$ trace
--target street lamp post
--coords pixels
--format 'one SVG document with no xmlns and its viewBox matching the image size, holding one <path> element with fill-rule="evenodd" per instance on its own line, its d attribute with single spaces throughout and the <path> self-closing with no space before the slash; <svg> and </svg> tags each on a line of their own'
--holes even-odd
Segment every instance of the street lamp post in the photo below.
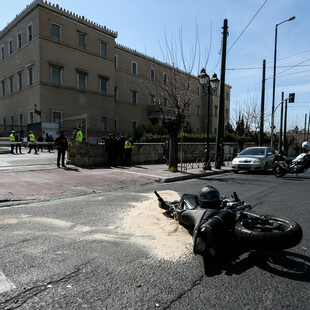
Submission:
<svg viewBox="0 0 310 310">
<path fill-rule="evenodd" d="M 212 90 L 216 90 L 218 86 L 219 82 L 219 81 L 215 72 L 211 79 L 210 78 L 208 74 L 206 72 L 205 68 L 202 68 L 202 69 L 199 75 L 198 74 L 199 81 L 203 88 L 203 92 L 207 94 L 207 103 L 206 132 L 206 136 L 205 157 L 205 161 L 203 169 L 206 170 L 211 170 L 210 159 L 210 98 Z"/>
<path fill-rule="evenodd" d="M 276 71 L 276 64 L 277 46 L 277 27 L 282 24 L 286 22 L 291 21 L 295 19 L 295 16 L 293 16 L 289 18 L 277 24 L 276 23 L 275 34 L 275 40 L 274 59 L 274 63 L 273 82 L 273 92 L 272 103 L 272 107 L 271 126 L 271 147 L 273 147 L 273 142 L 274 136 L 273 138 L 274 130 L 274 117 L 275 93 L 275 89 Z"/>
</svg>

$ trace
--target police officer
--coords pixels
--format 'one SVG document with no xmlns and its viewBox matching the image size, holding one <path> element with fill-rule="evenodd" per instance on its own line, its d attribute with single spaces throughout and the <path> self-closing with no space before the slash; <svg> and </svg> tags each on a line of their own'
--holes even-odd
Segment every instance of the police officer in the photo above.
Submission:
<svg viewBox="0 0 310 310">
<path fill-rule="evenodd" d="M 83 134 L 81 130 L 82 129 L 78 129 L 76 133 L 75 140 L 79 142 L 82 142 L 83 140 Z"/>
<path fill-rule="evenodd" d="M 35 151 L 35 154 L 38 154 L 37 149 L 35 144 L 32 143 L 35 142 L 35 136 L 32 131 L 30 131 L 28 137 L 28 141 L 30 142 L 29 146 L 29 150 L 28 153 L 31 153 L 32 147 Z"/>
<path fill-rule="evenodd" d="M 11 154 L 15 154 L 14 151 L 14 146 L 16 145 L 11 142 L 15 142 L 15 131 L 11 131 L 10 138 L 10 142 L 12 143 L 11 146 Z"/>
<path fill-rule="evenodd" d="M 124 149 L 125 150 L 124 159 L 125 165 L 131 166 L 131 153 L 132 155 L 133 142 L 129 134 L 127 134 L 126 137 Z"/>
<path fill-rule="evenodd" d="M 60 135 L 56 138 L 55 143 L 55 144 L 57 147 L 58 154 L 57 155 L 57 167 L 60 168 L 60 157 L 62 162 L 62 167 L 66 168 L 65 163 L 65 152 L 67 151 L 68 147 L 68 143 L 67 139 L 64 135 L 64 131 L 60 131 Z"/>
</svg>

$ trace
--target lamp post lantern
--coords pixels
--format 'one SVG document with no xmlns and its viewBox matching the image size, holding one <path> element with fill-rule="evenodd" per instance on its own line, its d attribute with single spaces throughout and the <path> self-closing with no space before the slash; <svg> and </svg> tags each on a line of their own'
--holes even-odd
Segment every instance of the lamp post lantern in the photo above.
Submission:
<svg viewBox="0 0 310 310">
<path fill-rule="evenodd" d="M 207 94 L 207 103 L 206 132 L 206 136 L 205 157 L 205 161 L 203 169 L 206 170 L 211 170 L 210 159 L 210 98 L 212 90 L 214 91 L 218 88 L 219 81 L 216 74 L 214 73 L 211 79 L 210 78 L 208 74 L 206 72 L 205 68 L 202 68 L 202 69 L 199 75 L 198 74 L 199 81 L 203 88 L 203 92 Z"/>
<path fill-rule="evenodd" d="M 271 147 L 273 147 L 273 142 L 274 136 L 273 138 L 274 130 L 274 120 L 275 96 L 275 89 L 276 71 L 276 65 L 277 47 L 277 27 L 282 24 L 286 22 L 291 21 L 295 19 L 295 16 L 293 16 L 289 18 L 277 24 L 276 23 L 275 34 L 275 42 L 274 57 L 274 61 L 273 80 L 273 89 L 272 102 L 272 106 L 271 125 Z"/>
</svg>

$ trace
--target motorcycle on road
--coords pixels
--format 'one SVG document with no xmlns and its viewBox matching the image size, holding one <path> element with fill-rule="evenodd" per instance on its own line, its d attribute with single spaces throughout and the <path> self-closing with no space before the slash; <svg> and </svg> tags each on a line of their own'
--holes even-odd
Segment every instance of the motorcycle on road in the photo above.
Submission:
<svg viewBox="0 0 310 310">
<path fill-rule="evenodd" d="M 264 215 L 252 210 L 252 206 L 240 200 L 235 192 L 230 198 L 221 198 L 218 190 L 211 186 L 207 186 L 201 189 L 199 195 L 189 194 L 184 194 L 179 201 L 167 202 L 155 191 L 159 203 L 159 207 L 165 210 L 165 215 L 175 219 L 181 224 L 192 229 L 193 245 L 193 253 L 214 258 L 219 250 L 229 244 L 236 243 L 250 249 L 284 249 L 291 248 L 299 244 L 303 237 L 302 229 L 299 224 L 290 219 L 273 215 Z"/>
<path fill-rule="evenodd" d="M 306 171 L 310 168 L 310 154 L 308 153 L 302 153 L 294 159 L 292 159 L 281 154 L 277 154 L 274 161 L 273 168 L 273 174 L 277 177 L 282 177 L 286 175 L 288 173 L 297 174 L 295 175 L 302 173 Z"/>
</svg>

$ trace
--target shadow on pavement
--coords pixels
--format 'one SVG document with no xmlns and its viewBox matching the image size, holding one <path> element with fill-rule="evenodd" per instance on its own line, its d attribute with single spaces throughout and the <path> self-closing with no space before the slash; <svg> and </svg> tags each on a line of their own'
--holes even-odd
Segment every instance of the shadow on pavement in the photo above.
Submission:
<svg viewBox="0 0 310 310">
<path fill-rule="evenodd" d="M 265 271 L 281 277 L 303 282 L 310 282 L 310 257 L 305 255 L 287 251 L 279 251 L 255 250 L 251 252 L 245 257 L 240 259 L 240 255 L 245 254 L 247 251 L 241 248 L 237 248 L 229 253 L 221 253 L 220 259 L 218 256 L 215 262 L 207 258 L 204 258 L 205 275 L 212 277 L 224 273 L 229 276 L 235 275 L 239 275 L 251 268 L 255 266 L 260 268 Z"/>
</svg>

